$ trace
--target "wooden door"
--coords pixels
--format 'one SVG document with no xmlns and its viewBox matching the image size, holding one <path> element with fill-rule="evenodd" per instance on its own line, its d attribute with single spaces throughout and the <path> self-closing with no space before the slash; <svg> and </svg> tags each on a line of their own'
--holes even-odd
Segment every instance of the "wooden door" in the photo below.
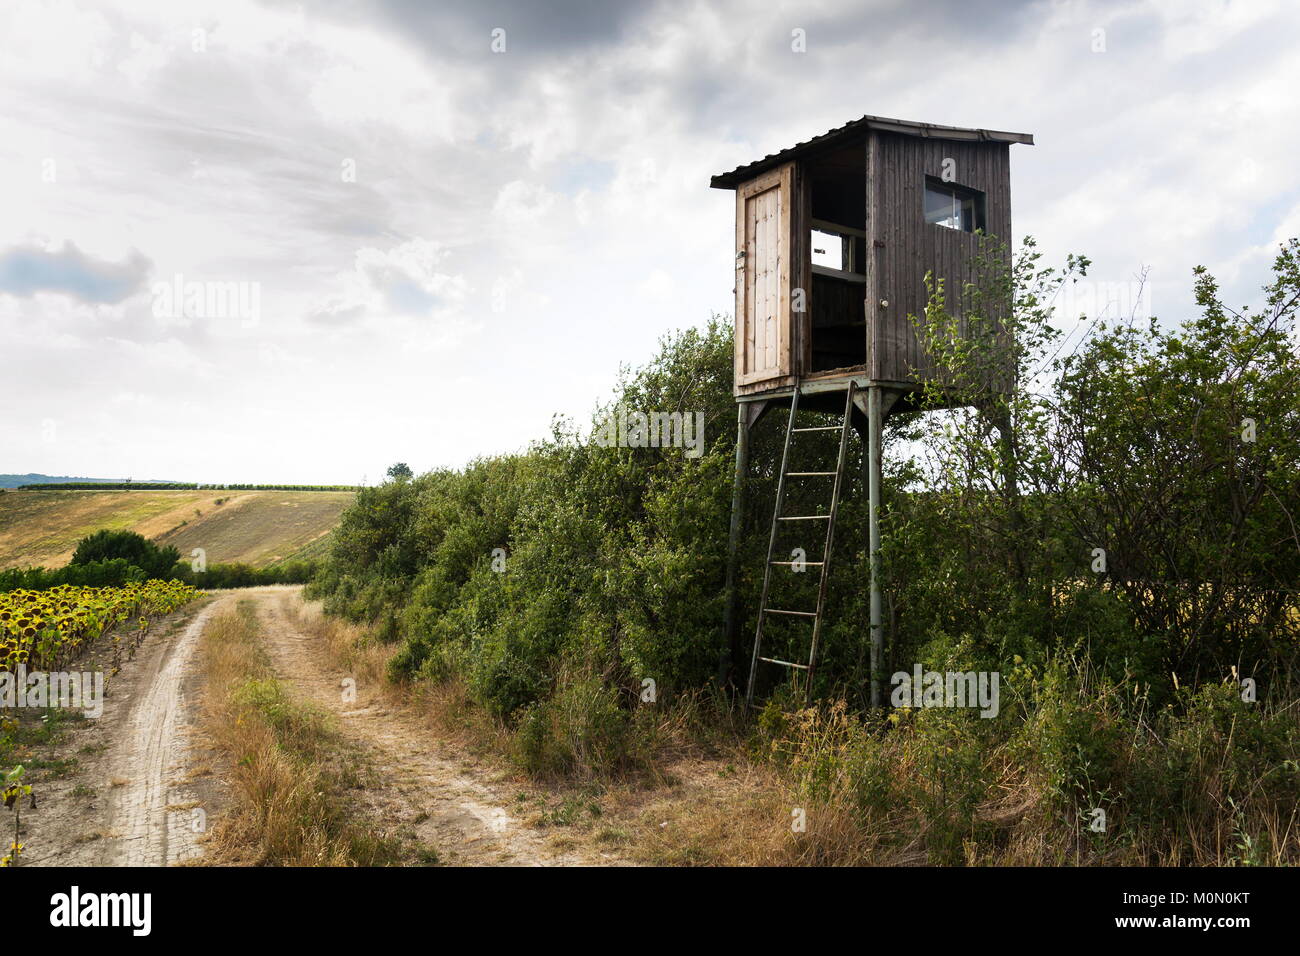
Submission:
<svg viewBox="0 0 1300 956">
<path fill-rule="evenodd" d="M 792 164 L 787 164 L 741 186 L 737 191 L 736 240 L 736 317 L 735 376 L 737 385 L 748 385 L 788 376 L 791 370 L 791 260 L 793 204 L 792 199 Z"/>
</svg>

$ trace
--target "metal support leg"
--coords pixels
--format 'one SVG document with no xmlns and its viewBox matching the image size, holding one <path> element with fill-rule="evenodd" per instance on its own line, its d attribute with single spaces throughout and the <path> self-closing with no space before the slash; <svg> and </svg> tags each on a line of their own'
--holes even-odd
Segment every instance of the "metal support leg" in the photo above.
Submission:
<svg viewBox="0 0 1300 956">
<path fill-rule="evenodd" d="M 871 385 L 868 389 L 868 440 L 866 452 L 868 460 L 870 604 L 870 646 L 871 704 L 873 708 L 883 707 L 882 679 L 883 657 L 883 622 L 881 592 L 882 585 L 879 553 L 880 547 L 879 515 L 881 491 L 882 387 Z"/>
<path fill-rule="evenodd" d="M 741 402 L 738 406 L 738 416 L 732 506 L 729 533 L 725 586 L 726 596 L 724 627 L 724 645 L 720 657 L 718 673 L 719 686 L 726 686 L 739 663 L 743 651 L 739 642 L 737 615 L 737 570 L 739 543 L 741 535 L 749 448 L 749 418 L 745 404 Z"/>
</svg>

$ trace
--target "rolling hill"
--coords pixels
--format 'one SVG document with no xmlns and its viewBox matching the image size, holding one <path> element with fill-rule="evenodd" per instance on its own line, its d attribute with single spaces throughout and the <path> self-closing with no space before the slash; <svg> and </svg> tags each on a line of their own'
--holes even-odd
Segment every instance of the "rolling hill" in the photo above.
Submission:
<svg viewBox="0 0 1300 956">
<path fill-rule="evenodd" d="M 175 546 L 186 559 L 196 547 L 205 549 L 208 563 L 241 562 L 260 568 L 289 558 L 308 557 L 323 550 L 328 535 L 354 494 L 346 491 L 279 491 L 155 490 L 140 489 L 127 491 L 8 490 L 0 494 L 0 568 L 39 566 L 50 568 L 67 564 L 79 539 L 100 529 L 133 530 L 161 544 Z"/>
<path fill-rule="evenodd" d="M 0 488 L 17 488 L 24 485 L 37 484 L 91 483 L 120 483 L 125 479 L 97 478 L 62 476 L 53 476 L 37 473 L 25 474 L 0 474 Z M 158 483 L 151 480 L 137 483 L 146 484 Z"/>
</svg>

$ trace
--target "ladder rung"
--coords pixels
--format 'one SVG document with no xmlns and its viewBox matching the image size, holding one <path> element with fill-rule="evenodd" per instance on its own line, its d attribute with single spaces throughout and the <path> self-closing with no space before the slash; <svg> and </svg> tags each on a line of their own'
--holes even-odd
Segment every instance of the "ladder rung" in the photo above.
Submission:
<svg viewBox="0 0 1300 956">
<path fill-rule="evenodd" d="M 805 705 L 811 697 L 811 680 L 818 653 L 822 614 L 825 608 L 829 564 L 838 502 L 845 471 L 848 434 L 857 384 L 851 379 L 846 390 L 844 413 L 839 425 L 795 427 L 801 394 L 797 379 L 792 392 L 778 479 L 757 620 L 746 699 L 747 708 L 760 707 L 753 700 L 757 675 L 757 665 L 760 661 L 807 672 L 810 678 L 804 693 Z M 800 565 L 812 565 L 822 568 L 815 612 L 799 611 L 767 607 L 773 565 L 795 568 Z M 770 614 L 812 619 L 811 645 L 806 665 L 760 655 L 766 616 Z M 827 520 L 825 547 L 822 561 L 773 561 L 780 521 L 814 521 Z M 839 450 L 835 471 L 787 471 L 795 432 L 840 432 Z M 787 478 L 834 477 L 828 514 L 782 516 Z"/>
</svg>

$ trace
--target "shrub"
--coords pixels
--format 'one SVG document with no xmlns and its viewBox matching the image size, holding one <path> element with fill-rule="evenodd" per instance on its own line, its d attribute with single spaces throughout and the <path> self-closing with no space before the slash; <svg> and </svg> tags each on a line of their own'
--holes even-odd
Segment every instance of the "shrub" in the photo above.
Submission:
<svg viewBox="0 0 1300 956">
<path fill-rule="evenodd" d="M 78 544 L 70 563 L 74 565 L 83 565 L 116 559 L 121 559 L 145 572 L 148 579 L 165 579 L 169 577 L 179 557 L 177 549 L 171 546 L 160 548 L 137 533 L 128 531 L 101 530 L 81 540 Z"/>
<path fill-rule="evenodd" d="M 1300 361 L 1291 345 L 1300 293 L 1300 243 L 1282 247 L 1261 308 L 1230 311 L 1203 270 L 1195 278 L 1199 314 L 1180 324 L 1096 323 L 1068 355 L 1050 317 L 1057 292 L 1089 267 L 1074 257 L 1062 271 L 1041 269 L 1032 241 L 987 297 L 965 288 L 964 327 L 937 293 L 917 328 L 949 376 L 887 422 L 883 520 L 888 672 L 925 668 L 996 671 L 1005 678 L 998 720 L 940 710 L 882 715 L 867 712 L 865 493 L 858 475 L 850 475 L 842 502 L 814 697 L 845 702 L 840 716 L 790 717 L 797 695 L 763 677 L 759 697 L 775 691 L 754 740 L 812 800 L 834 804 L 860 821 L 899 814 L 924 838 L 926 857 L 943 863 L 979 858 L 979 847 L 1021 847 L 1028 860 L 1207 859 L 1207 848 L 1243 844 L 1243 859 L 1282 853 L 1295 784 L 1296 735 L 1285 719 L 1296 692 L 1289 665 L 1300 630 L 1295 588 L 1300 556 L 1290 516 L 1300 511 Z M 595 422 L 615 407 L 702 412 L 706 438 L 699 458 L 660 448 L 600 447 L 565 419 L 530 449 L 359 491 L 310 590 L 331 612 L 374 623 L 399 646 L 389 671 L 394 678 L 456 682 L 515 732 L 520 761 L 541 773 L 634 765 L 643 745 L 636 688 L 653 679 L 664 703 L 718 680 L 721 700 L 745 680 L 786 412 L 774 407 L 754 430 L 737 584 L 740 617 L 733 642 L 722 631 L 735 417 L 731 326 L 718 320 L 668 339 L 649 365 L 625 373 Z M 809 607 L 817 575 L 783 577 L 768 606 Z M 1218 684 L 1251 676 L 1270 705 L 1244 712 Z M 1015 337 L 1011 351 L 980 352 L 992 311 L 996 303 Z M 794 660 L 807 653 L 807 632 L 772 630 L 771 656 Z M 1107 807 L 1112 826 L 1104 840 L 1081 826 L 1081 812 Z M 809 459 L 830 461 L 839 436 L 810 436 Z M 810 513 L 812 489 L 792 488 L 787 513 Z M 987 387 L 990 360 L 1009 374 L 1006 390 Z M 1268 424 L 1251 442 L 1240 437 L 1244 418 Z"/>
</svg>

